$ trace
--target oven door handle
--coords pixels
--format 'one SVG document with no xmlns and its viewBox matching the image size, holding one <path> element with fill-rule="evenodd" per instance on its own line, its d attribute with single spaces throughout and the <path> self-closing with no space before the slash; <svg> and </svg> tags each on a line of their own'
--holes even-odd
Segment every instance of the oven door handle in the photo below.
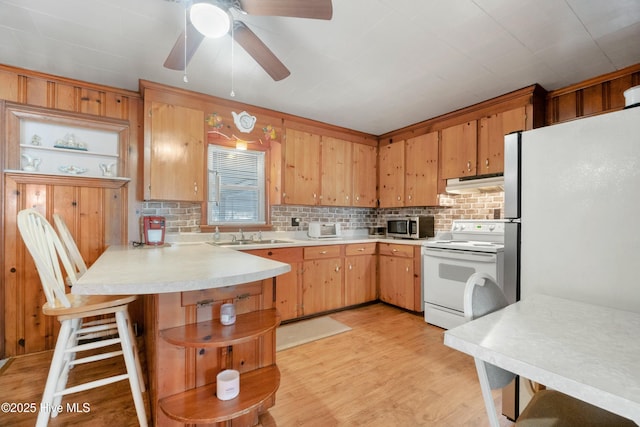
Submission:
<svg viewBox="0 0 640 427">
<path fill-rule="evenodd" d="M 496 261 L 496 254 L 490 253 L 475 252 L 446 250 L 433 248 L 425 249 L 424 256 L 445 259 L 466 260 L 491 263 Z"/>
</svg>

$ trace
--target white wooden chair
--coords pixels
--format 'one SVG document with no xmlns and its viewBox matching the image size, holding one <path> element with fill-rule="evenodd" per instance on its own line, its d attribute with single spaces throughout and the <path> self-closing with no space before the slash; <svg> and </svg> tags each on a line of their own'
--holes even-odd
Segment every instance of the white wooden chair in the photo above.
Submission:
<svg viewBox="0 0 640 427">
<path fill-rule="evenodd" d="M 587 403 L 554 390 L 542 390 L 536 393 L 516 421 L 515 426 L 520 427 L 631 427 L 637 425 L 629 420 Z M 508 303 L 501 289 L 493 277 L 485 273 L 474 273 L 466 282 L 463 302 L 465 318 L 470 321 L 506 307 Z M 499 427 L 499 421 L 491 391 L 497 389 L 505 387 L 515 378 L 515 374 L 475 358 L 475 362 L 485 404 L 491 427 Z"/>
<path fill-rule="evenodd" d="M 55 227 L 58 231 L 58 235 L 72 264 L 75 274 L 68 276 L 66 282 L 68 286 L 73 286 L 77 280 L 87 271 L 87 266 L 73 237 L 63 218 L 58 214 L 54 213 L 53 216 Z M 81 324 L 82 326 L 76 335 L 76 340 L 86 340 L 117 335 L 117 323 L 114 315 L 109 316 L 102 316 L 97 319 L 88 321 L 82 320 Z M 136 368 L 138 373 L 141 392 L 145 391 L 144 381 L 136 343 L 135 334 L 131 334 L 131 339 L 133 350 L 136 360 Z M 109 327 L 97 328 L 88 328 L 100 325 L 104 325 Z"/>
<path fill-rule="evenodd" d="M 139 369 L 132 342 L 133 335 L 127 309 L 129 303 L 135 300 L 136 296 L 83 296 L 66 293 L 65 280 L 61 265 L 73 284 L 78 276 L 62 242 L 49 222 L 33 208 L 18 212 L 18 227 L 24 242 L 35 263 L 47 301 L 43 306 L 43 314 L 57 317 L 61 324 L 49 372 L 44 391 L 36 426 L 47 426 L 50 417 L 58 416 L 56 410 L 64 395 L 80 392 L 127 379 L 129 380 L 134 403 L 140 426 L 147 426 L 147 417 L 142 395 Z M 121 355 L 125 358 L 126 373 L 67 387 L 69 369 L 76 365 L 112 358 Z M 82 325 L 83 318 L 114 314 L 118 333 L 117 337 L 78 344 L 79 338 L 82 334 L 99 332 L 112 326 L 102 324 L 91 326 Z M 86 351 L 91 353 L 83 357 L 77 357 Z M 113 348 L 118 343 L 121 349 Z M 103 349 L 103 353 L 97 353 L 98 349 Z"/>
</svg>

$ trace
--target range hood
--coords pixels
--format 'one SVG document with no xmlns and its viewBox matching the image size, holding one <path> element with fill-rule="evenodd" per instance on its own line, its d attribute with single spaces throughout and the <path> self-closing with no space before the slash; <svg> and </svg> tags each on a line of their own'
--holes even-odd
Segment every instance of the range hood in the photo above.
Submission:
<svg viewBox="0 0 640 427">
<path fill-rule="evenodd" d="M 498 175 L 448 179 L 446 187 L 446 192 L 452 194 L 476 193 L 481 192 L 485 192 L 504 191 L 504 178 L 502 174 Z"/>
</svg>

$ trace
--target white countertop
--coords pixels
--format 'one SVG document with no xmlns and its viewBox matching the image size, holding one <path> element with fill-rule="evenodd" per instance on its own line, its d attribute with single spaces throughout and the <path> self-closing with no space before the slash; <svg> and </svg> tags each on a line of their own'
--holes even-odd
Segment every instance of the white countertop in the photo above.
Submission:
<svg viewBox="0 0 640 427">
<path fill-rule="evenodd" d="M 640 423 L 640 314 L 543 295 L 533 295 L 525 300 L 445 332 L 444 343 L 448 346 L 565 393 Z"/>
<path fill-rule="evenodd" d="M 379 242 L 417 246 L 422 246 L 428 239 L 421 239 L 417 240 L 409 239 L 399 239 L 387 238 L 384 236 L 370 236 L 361 233 L 349 234 L 336 238 L 324 238 L 314 239 L 307 237 L 302 232 L 263 232 L 262 237 L 265 242 L 269 240 L 283 240 L 287 243 L 263 243 L 255 244 L 250 242 L 239 245 L 227 246 L 223 243 L 231 241 L 231 235 L 236 235 L 239 233 L 221 233 L 221 247 L 226 247 L 237 250 L 245 250 L 290 247 L 303 246 L 314 246 L 344 244 L 373 243 Z M 205 242 L 213 242 L 213 233 L 168 233 L 166 236 L 166 242 L 176 245 L 181 245 Z M 248 232 L 244 232 L 247 237 L 251 236 L 256 233 Z"/>
<path fill-rule="evenodd" d="M 99 294 L 103 295 L 120 294 L 154 294 L 207 289 L 235 285 L 269 278 L 291 271 L 291 265 L 208 244 L 201 244 L 175 245 L 160 247 L 150 247 L 114 246 L 107 249 L 71 289 L 73 294 Z"/>
</svg>

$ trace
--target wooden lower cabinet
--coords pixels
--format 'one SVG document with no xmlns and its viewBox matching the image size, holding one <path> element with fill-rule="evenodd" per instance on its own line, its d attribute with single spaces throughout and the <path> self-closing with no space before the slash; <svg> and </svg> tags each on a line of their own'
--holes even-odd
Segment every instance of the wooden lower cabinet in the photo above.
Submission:
<svg viewBox="0 0 640 427">
<path fill-rule="evenodd" d="M 301 279 L 303 255 L 303 251 L 302 247 L 295 247 L 291 248 L 279 248 L 250 250 L 245 252 L 253 255 L 278 261 L 287 263 L 291 265 L 291 271 L 284 274 L 280 275 L 275 278 L 275 305 L 279 312 L 282 321 L 294 319 L 302 315 L 301 288 Z M 270 282 L 271 278 L 266 280 Z"/>
<path fill-rule="evenodd" d="M 345 305 L 349 306 L 368 302 L 377 299 L 377 266 L 376 243 L 366 243 L 364 244 L 350 244 L 345 246 Z"/>
<path fill-rule="evenodd" d="M 86 263 L 90 266 L 108 246 L 125 243 L 127 231 L 127 180 L 78 177 L 65 177 L 48 175 L 7 172 L 5 176 L 4 201 L 4 271 L 2 289 L 4 296 L 4 354 L 1 358 L 53 349 L 60 324 L 54 317 L 44 316 L 41 308 L 46 301 L 34 263 L 22 241 L 17 226 L 17 213 L 25 208 L 35 208 L 53 224 L 52 215 L 56 213 L 62 216 L 75 240 Z M 141 303 L 131 305 L 131 316 L 134 322 L 141 317 Z"/>
<path fill-rule="evenodd" d="M 304 256 L 302 280 L 302 311 L 305 316 L 344 307 L 344 288 L 343 269 L 344 261 L 342 255 L 342 245 L 329 245 L 325 246 L 304 247 Z"/>
<path fill-rule="evenodd" d="M 373 301 L 377 299 L 416 312 L 422 312 L 421 258 L 420 246 L 403 244 L 370 242 L 372 243 L 345 244 L 251 250 L 245 251 L 254 255 L 289 263 L 292 267 L 291 271 L 276 278 L 274 302 L 280 313 L 283 321 L 304 317 Z"/>
<path fill-rule="evenodd" d="M 379 255 L 379 278 L 380 300 L 413 311 L 421 311 L 421 305 L 420 260 L 420 247 L 411 245 L 404 245 L 388 243 L 379 243 L 378 249 Z"/>
</svg>

